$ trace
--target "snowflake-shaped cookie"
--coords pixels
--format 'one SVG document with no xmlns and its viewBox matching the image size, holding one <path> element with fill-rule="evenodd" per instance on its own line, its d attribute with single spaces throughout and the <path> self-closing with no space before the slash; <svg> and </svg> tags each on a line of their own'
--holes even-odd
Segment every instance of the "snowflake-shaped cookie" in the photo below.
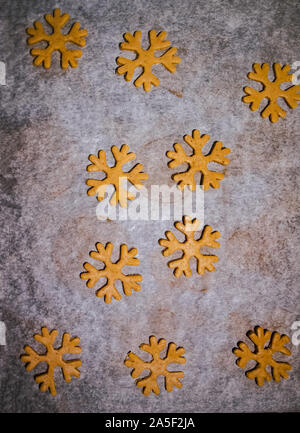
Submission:
<svg viewBox="0 0 300 433">
<path fill-rule="evenodd" d="M 133 248 L 129 250 L 126 244 L 121 244 L 120 257 L 116 263 L 111 263 L 111 255 L 114 247 L 112 243 L 107 243 L 105 247 L 99 242 L 96 245 L 97 251 L 90 252 L 91 257 L 104 263 L 105 267 L 103 269 L 99 270 L 89 263 L 85 263 L 84 267 L 87 272 L 84 272 L 80 274 L 81 279 L 88 280 L 86 284 L 88 288 L 93 288 L 94 286 L 100 278 L 106 278 L 106 284 L 96 291 L 96 297 L 104 297 L 105 303 L 110 303 L 113 298 L 120 300 L 121 296 L 114 284 L 116 280 L 120 280 L 122 282 L 124 294 L 129 297 L 134 289 L 136 292 L 141 290 L 140 286 L 138 282 L 142 281 L 142 276 L 138 274 L 131 274 L 127 275 L 122 272 L 122 268 L 125 266 L 136 266 L 140 264 L 139 259 L 135 257 L 137 253 L 137 249 Z"/>
<path fill-rule="evenodd" d="M 247 95 L 242 98 L 243 102 L 250 104 L 250 108 L 252 111 L 256 111 L 265 97 L 269 102 L 263 110 L 261 114 L 263 118 L 269 117 L 271 122 L 278 122 L 279 117 L 284 118 L 286 113 L 277 102 L 277 98 L 283 98 L 289 107 L 293 109 L 297 107 L 297 101 L 300 101 L 300 85 L 294 85 L 284 90 L 279 87 L 284 83 L 292 82 L 293 74 L 289 74 L 290 66 L 286 65 L 282 67 L 278 62 L 273 65 L 275 78 L 271 82 L 268 77 L 269 71 L 269 65 L 265 63 L 261 65 L 256 63 L 253 66 L 254 72 L 250 72 L 247 77 L 250 79 L 259 82 L 263 85 L 263 89 L 259 91 L 250 87 L 245 87 L 244 90 Z"/>
<path fill-rule="evenodd" d="M 122 168 L 128 162 L 136 158 L 136 154 L 132 152 L 129 152 L 129 145 L 124 144 L 119 150 L 117 146 L 113 146 L 111 150 L 115 160 L 115 164 L 112 168 L 108 166 L 106 160 L 106 154 L 104 150 L 100 150 L 98 153 L 98 157 L 95 155 L 90 155 L 89 159 L 92 163 L 87 168 L 87 172 L 93 172 L 102 171 L 107 175 L 103 180 L 89 179 L 86 181 L 87 185 L 92 187 L 88 191 L 88 195 L 91 196 L 97 194 L 98 201 L 102 201 L 105 196 L 105 192 L 108 185 L 113 185 L 115 189 L 115 192 L 111 198 L 110 204 L 115 205 L 120 202 L 121 207 L 127 207 L 127 200 L 132 200 L 136 197 L 123 188 L 122 183 L 127 180 L 138 189 L 142 189 L 142 180 L 148 179 L 148 174 L 143 172 L 143 164 L 136 164 L 129 172 L 124 172 Z"/>
<path fill-rule="evenodd" d="M 199 171 L 202 175 L 201 180 L 201 184 L 204 190 L 208 190 L 210 186 L 217 189 L 220 186 L 218 182 L 224 178 L 224 174 L 211 170 L 207 167 L 208 163 L 214 162 L 223 165 L 229 164 L 230 160 L 224 156 L 231 152 L 229 148 L 222 147 L 222 142 L 218 141 L 212 146 L 211 150 L 207 155 L 203 155 L 202 149 L 211 137 L 207 134 L 201 135 L 199 130 L 193 130 L 192 135 L 185 135 L 184 140 L 193 150 L 192 155 L 187 155 L 182 147 L 179 143 L 174 144 L 175 151 L 168 151 L 167 155 L 171 160 L 168 164 L 169 168 L 174 168 L 187 162 L 188 166 L 186 172 L 174 174 L 172 177 L 178 183 L 178 187 L 181 191 L 188 185 L 191 191 L 196 189 L 195 176 Z"/>
<path fill-rule="evenodd" d="M 212 232 L 212 226 L 205 226 L 202 233 L 201 237 L 197 240 L 194 239 L 194 235 L 200 225 L 200 221 L 196 218 L 192 220 L 189 216 L 183 216 L 183 223 L 179 222 L 174 223 L 176 228 L 185 235 L 185 241 L 183 242 L 178 241 L 174 234 L 168 230 L 166 234 L 167 239 L 160 239 L 159 244 L 165 247 L 162 253 L 163 255 L 168 257 L 176 251 L 182 251 L 182 256 L 178 259 L 170 261 L 167 265 L 171 268 L 174 268 L 174 275 L 178 278 L 183 274 L 189 278 L 192 274 L 189 263 L 191 257 L 195 257 L 197 261 L 197 272 L 203 275 L 206 269 L 211 272 L 215 270 L 213 263 L 218 261 L 218 257 L 213 255 L 205 255 L 201 253 L 201 247 L 219 248 L 220 244 L 215 240 L 221 236 L 219 232 L 216 231 Z"/>
<path fill-rule="evenodd" d="M 172 343 L 169 344 L 166 356 L 163 359 L 160 354 L 166 346 L 166 340 L 164 339 L 157 340 L 155 336 L 151 336 L 149 339 L 149 344 L 144 344 L 140 345 L 140 349 L 152 355 L 152 360 L 149 362 L 143 361 L 140 357 L 133 353 L 129 352 L 124 363 L 127 367 L 132 368 L 131 376 L 135 378 L 139 377 L 144 370 L 149 370 L 151 375 L 136 381 L 136 387 L 143 387 L 143 395 L 149 395 L 152 391 L 156 394 L 160 394 L 160 390 L 157 381 L 157 377 L 161 375 L 165 376 L 165 387 L 168 392 L 173 391 L 173 385 L 181 389 L 182 383 L 178 380 L 184 377 L 184 372 L 178 371 L 180 372 L 171 372 L 167 369 L 168 365 L 172 363 L 185 364 L 186 360 L 183 356 L 185 352 L 183 347 L 176 348 L 176 344 Z"/>
<path fill-rule="evenodd" d="M 27 33 L 32 36 L 28 38 L 27 43 L 31 45 L 41 42 L 45 42 L 48 44 L 46 48 L 37 48 L 31 50 L 31 55 L 35 57 L 33 64 L 37 66 L 42 64 L 46 68 L 50 68 L 51 62 L 51 56 L 54 51 L 59 51 L 61 55 L 61 65 L 63 69 L 67 69 L 68 65 L 75 68 L 78 64 L 76 59 L 82 57 L 82 52 L 80 49 L 72 50 L 68 49 L 66 44 L 71 43 L 81 47 L 84 47 L 86 43 L 84 37 L 88 35 L 88 31 L 85 29 L 80 29 L 80 22 L 75 22 L 70 30 L 67 34 L 63 34 L 61 30 L 69 20 L 70 16 L 66 13 L 61 16 L 60 9 L 54 9 L 53 16 L 50 14 L 45 14 L 45 19 L 49 25 L 53 28 L 53 32 L 49 34 L 46 33 L 41 22 L 35 20 L 34 27 L 26 29 Z"/>
<path fill-rule="evenodd" d="M 134 83 L 136 87 L 143 85 L 145 91 L 150 91 L 152 85 L 157 86 L 160 84 L 160 80 L 151 72 L 151 67 L 156 64 L 162 64 L 169 72 L 174 73 L 176 70 L 176 65 L 182 60 L 177 56 L 175 56 L 177 48 L 173 47 L 169 48 L 165 53 L 160 56 L 155 56 L 155 51 L 160 50 L 164 50 L 170 46 L 170 41 L 165 40 L 167 33 L 163 31 L 157 34 L 155 30 L 151 30 L 149 33 L 149 48 L 145 51 L 141 45 L 141 31 L 136 31 L 133 35 L 130 33 L 125 33 L 124 38 L 125 41 L 119 45 L 122 50 L 132 51 L 136 53 L 136 58 L 133 60 L 122 57 L 117 57 L 117 64 L 120 65 L 117 69 L 117 73 L 124 76 L 126 81 L 131 81 L 133 77 L 136 68 L 142 67 L 143 71 L 135 81 Z"/>
<path fill-rule="evenodd" d="M 245 368 L 249 361 L 255 361 L 256 363 L 254 368 L 246 372 L 246 376 L 250 379 L 255 379 L 257 385 L 262 386 L 264 385 L 264 381 L 272 381 L 272 375 L 267 371 L 267 367 L 271 368 L 272 373 L 274 381 L 279 382 L 281 377 L 287 379 L 289 376 L 288 371 L 292 369 L 290 364 L 283 362 L 278 362 L 273 358 L 273 354 L 277 353 L 281 353 L 288 356 L 292 354 L 285 346 L 290 340 L 288 336 L 279 334 L 278 332 L 272 332 L 257 326 L 254 330 L 247 333 L 248 338 L 254 343 L 256 349 L 252 352 L 249 348 L 248 345 L 243 342 L 238 342 L 238 348 L 233 349 L 233 352 L 238 358 L 236 362 L 240 368 Z M 268 347 L 266 345 L 270 339 Z"/>
<path fill-rule="evenodd" d="M 81 346 L 79 348 L 80 338 L 76 337 L 70 339 L 70 334 L 64 333 L 61 346 L 58 348 L 54 348 L 54 343 L 59 332 L 55 329 L 50 332 L 46 326 L 41 329 L 41 334 L 35 334 L 34 339 L 43 345 L 46 349 L 46 353 L 40 355 L 33 349 L 27 345 L 24 348 L 26 354 L 21 355 L 21 361 L 26 363 L 26 370 L 31 371 L 40 363 L 48 363 L 48 368 L 47 372 L 35 376 L 35 380 L 40 386 L 40 391 L 45 392 L 48 388 L 53 397 L 56 393 L 54 378 L 54 371 L 56 367 L 60 367 L 63 373 L 64 378 L 66 382 L 70 382 L 72 377 L 80 377 L 80 372 L 77 367 L 81 367 L 81 362 L 79 359 L 71 360 L 64 360 L 62 356 L 69 354 L 77 354 L 81 353 Z"/>
</svg>

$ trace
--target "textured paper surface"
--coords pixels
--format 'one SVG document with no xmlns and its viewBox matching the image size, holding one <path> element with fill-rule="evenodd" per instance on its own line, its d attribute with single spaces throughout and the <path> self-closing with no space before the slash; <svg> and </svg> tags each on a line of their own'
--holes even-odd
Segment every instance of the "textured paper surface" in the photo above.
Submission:
<svg viewBox="0 0 300 433">
<path fill-rule="evenodd" d="M 59 5 L 53 1 L 0 1 L 0 60 L 6 64 L 6 86 L 1 86 L 1 245 L 0 320 L 6 324 L 6 346 L 0 346 L 1 411 L 41 412 L 226 411 L 294 411 L 299 409 L 299 348 L 290 344 L 291 378 L 278 384 L 271 382 L 260 389 L 236 366 L 232 348 L 256 325 L 290 335 L 292 323 L 299 319 L 299 205 L 298 198 L 299 178 L 300 108 L 288 111 L 286 118 L 273 124 L 241 102 L 253 63 L 292 63 L 299 60 L 300 8 L 298 1 L 148 1 L 59 1 L 60 10 L 71 14 L 70 23 L 77 20 L 90 32 L 77 69 L 64 71 L 60 68 L 58 56 L 54 56 L 49 70 L 33 66 L 24 30 Z M 221 233 L 216 271 L 199 277 L 192 262 L 193 277 L 176 279 L 168 267 L 158 242 L 166 230 L 174 230 L 173 221 L 145 221 L 101 222 L 96 219 L 96 198 L 87 196 L 88 156 L 102 149 L 109 151 L 112 145 L 128 144 L 149 175 L 144 185 L 159 184 L 173 185 L 166 152 L 196 128 L 231 148 L 230 161 L 219 189 L 205 192 L 205 222 Z M 40 393 L 32 377 L 19 359 L 24 347 L 43 326 L 65 332 L 81 338 L 81 378 L 66 384 L 58 370 L 56 376 L 57 397 Z M 143 275 L 142 290 L 109 305 L 98 299 L 79 277 L 95 242 L 109 242 L 137 248 L 141 264 L 136 270 Z M 147 94 L 115 74 L 123 33 L 141 30 L 144 36 L 150 29 L 165 30 L 182 60 L 173 75 L 159 66 L 154 68 L 162 84 Z M 128 350 L 135 351 L 151 334 L 185 347 L 183 388 L 145 397 L 135 385 L 124 362 Z"/>
</svg>

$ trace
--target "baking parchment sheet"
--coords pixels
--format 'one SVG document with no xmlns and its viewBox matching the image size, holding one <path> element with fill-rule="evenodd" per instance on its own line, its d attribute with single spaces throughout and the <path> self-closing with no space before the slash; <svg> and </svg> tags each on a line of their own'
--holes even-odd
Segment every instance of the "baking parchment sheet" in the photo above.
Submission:
<svg viewBox="0 0 300 433">
<path fill-rule="evenodd" d="M 6 345 L 0 346 L 0 412 L 200 412 L 294 411 L 299 409 L 299 350 L 290 343 L 292 371 L 290 379 L 266 384 L 261 389 L 237 367 L 232 350 L 239 340 L 247 341 L 246 332 L 256 325 L 290 335 L 293 322 L 300 320 L 299 299 L 299 178 L 300 108 L 288 111 L 286 118 L 273 124 L 242 103 L 243 87 L 254 83 L 246 78 L 254 63 L 292 63 L 300 60 L 300 5 L 298 1 L 196 1 L 192 0 L 110 1 L 97 0 L 19 1 L 0 1 L 0 60 L 6 64 L 6 85 L 0 87 L 1 157 L 1 242 L 0 319 L 6 326 Z M 176 279 L 162 254 L 158 241 L 168 229 L 174 231 L 174 220 L 154 221 L 99 221 L 96 216 L 97 199 L 88 196 L 86 187 L 88 156 L 102 148 L 109 153 L 112 145 L 128 144 L 150 176 L 144 186 L 173 184 L 165 153 L 194 129 L 209 134 L 212 142 L 219 140 L 232 151 L 220 189 L 205 191 L 205 222 L 221 233 L 216 271 L 199 277 L 193 264 L 193 276 Z M 40 393 L 31 373 L 26 372 L 19 358 L 25 344 L 33 344 L 33 336 L 43 325 L 81 338 L 81 378 L 65 383 L 59 370 L 55 376 L 57 397 Z M 120 243 L 137 248 L 141 265 L 135 269 L 143 275 L 142 291 L 107 305 L 78 277 L 95 243 L 111 241 L 116 245 L 113 258 L 117 259 Z M 55 54 L 49 70 L 33 66 L 24 30 L 56 7 L 71 15 L 69 24 L 77 21 L 90 32 L 77 69 L 62 70 Z M 167 31 L 167 37 L 182 59 L 174 75 L 157 64 L 154 69 L 162 84 L 147 93 L 115 74 L 117 56 L 125 54 L 118 49 L 124 33 L 142 30 L 145 45 L 150 29 Z M 168 394 L 160 381 L 161 394 L 145 397 L 130 376 L 130 371 L 123 363 L 128 350 L 140 354 L 138 345 L 148 342 L 150 334 L 171 341 L 186 349 L 183 387 Z"/>
</svg>

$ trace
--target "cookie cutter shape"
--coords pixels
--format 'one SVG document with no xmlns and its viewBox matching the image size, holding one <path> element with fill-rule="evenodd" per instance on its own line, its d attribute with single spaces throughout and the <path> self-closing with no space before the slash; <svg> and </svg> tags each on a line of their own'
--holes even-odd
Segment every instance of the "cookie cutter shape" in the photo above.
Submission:
<svg viewBox="0 0 300 433">
<path fill-rule="evenodd" d="M 144 344 L 140 345 L 140 349 L 152 355 L 152 359 L 150 362 L 146 362 L 137 355 L 131 352 L 128 353 L 124 363 L 127 367 L 132 368 L 131 376 L 135 378 L 139 377 L 144 370 L 149 370 L 150 372 L 149 376 L 136 381 L 136 387 L 143 387 L 143 395 L 149 395 L 152 391 L 156 394 L 160 394 L 160 390 L 157 381 L 157 377 L 161 375 L 165 377 L 165 387 L 168 392 L 172 392 L 174 386 L 181 389 L 182 385 L 179 379 L 184 377 L 184 372 L 180 371 L 170 372 L 167 368 L 170 363 L 185 364 L 186 360 L 183 356 L 185 352 L 184 347 L 176 347 L 176 344 L 172 343 L 169 344 L 166 356 L 163 359 L 160 354 L 166 346 L 166 340 L 164 339 L 157 340 L 155 336 L 150 336 L 149 340 L 149 344 Z"/>
<path fill-rule="evenodd" d="M 246 95 L 242 99 L 243 102 L 249 104 L 252 111 L 256 111 L 259 107 L 263 99 L 266 98 L 269 102 L 260 114 L 264 118 L 270 117 L 269 118 L 272 123 L 279 121 L 279 117 L 284 118 L 286 115 L 286 111 L 277 103 L 277 99 L 280 98 L 284 99 L 287 105 L 292 109 L 297 107 L 297 101 L 300 101 L 300 85 L 294 85 L 284 90 L 280 88 L 281 84 L 291 82 L 293 78 L 293 74 L 289 74 L 290 66 L 286 65 L 281 67 L 280 63 L 275 63 L 273 66 L 275 79 L 271 82 L 268 77 L 269 71 L 269 65 L 265 63 L 260 65 L 256 62 L 253 66 L 253 71 L 248 74 L 249 79 L 259 82 L 263 85 L 263 89 L 259 91 L 248 86 L 244 88 Z"/>
<path fill-rule="evenodd" d="M 111 150 L 115 160 L 115 164 L 112 168 L 108 166 L 106 160 L 106 153 L 103 149 L 98 152 L 98 157 L 95 155 L 90 155 L 89 159 L 92 163 L 87 168 L 87 172 L 93 172 L 102 171 L 107 175 L 103 180 L 91 179 L 86 180 L 86 184 L 91 187 L 88 191 L 88 195 L 91 196 L 97 194 L 98 201 L 102 201 L 105 196 L 106 189 L 108 185 L 114 185 L 115 191 L 110 200 L 110 205 L 116 205 L 119 201 L 122 208 L 127 208 L 127 200 L 133 200 L 135 196 L 122 187 L 122 182 L 127 181 L 127 180 L 138 189 L 142 189 L 142 181 L 148 178 L 148 174 L 143 172 L 143 165 L 139 163 L 135 165 L 132 169 L 125 173 L 122 168 L 128 162 L 136 158 L 136 154 L 132 152 L 129 152 L 129 146 L 124 143 L 120 149 L 116 146 L 112 146 Z"/>
<path fill-rule="evenodd" d="M 288 356 L 291 355 L 290 350 L 284 346 L 290 341 L 289 337 L 285 335 L 281 335 L 277 332 L 273 332 L 266 330 L 259 326 L 256 326 L 254 330 L 247 333 L 248 338 L 255 344 L 255 350 L 252 352 L 246 343 L 242 342 L 238 342 L 238 348 L 234 348 L 233 353 L 238 357 L 236 364 L 241 368 L 245 368 L 249 361 L 256 361 L 256 366 L 252 369 L 247 371 L 245 374 L 249 379 L 255 379 L 257 386 L 263 386 L 265 381 L 271 381 L 273 376 L 274 381 L 280 382 L 281 378 L 287 379 L 289 375 L 288 371 L 292 369 L 291 365 L 288 363 L 276 361 L 272 356 L 276 353 L 281 353 Z M 271 369 L 272 375 L 267 370 L 268 365 Z M 269 345 L 267 347 L 266 345 L 270 339 Z"/>
<path fill-rule="evenodd" d="M 192 135 L 185 135 L 184 140 L 193 150 L 192 155 L 187 155 L 182 147 L 179 143 L 174 144 L 175 151 L 167 151 L 167 157 L 171 159 L 168 164 L 169 168 L 175 168 L 182 164 L 187 163 L 188 167 L 186 172 L 174 174 L 172 177 L 174 181 L 178 182 L 178 188 L 183 191 L 187 184 L 192 191 L 196 189 L 195 176 L 200 171 L 202 175 L 200 182 L 204 190 L 208 190 L 210 186 L 218 189 L 220 180 L 224 179 L 224 174 L 210 170 L 207 166 L 208 163 L 214 162 L 223 165 L 229 164 L 230 160 L 224 156 L 230 153 L 230 149 L 223 147 L 222 142 L 216 141 L 207 155 L 203 155 L 202 150 L 203 146 L 209 141 L 210 137 L 208 134 L 201 135 L 199 130 L 193 130 Z"/>
<path fill-rule="evenodd" d="M 159 244 L 165 248 L 162 253 L 164 256 L 168 257 L 176 251 L 182 251 L 182 256 L 178 259 L 170 261 L 167 265 L 171 268 L 174 268 L 174 275 L 178 278 L 183 274 L 189 278 L 192 274 L 189 263 L 191 257 L 195 257 L 197 260 L 197 272 L 203 275 L 206 269 L 211 272 L 215 270 L 213 263 L 218 261 L 218 257 L 213 255 L 203 255 L 201 252 L 201 247 L 219 248 L 220 244 L 215 240 L 221 236 L 219 232 L 216 231 L 212 232 L 212 227 L 207 225 L 203 230 L 201 236 L 198 240 L 194 240 L 194 235 L 200 225 L 200 221 L 196 218 L 192 219 L 188 216 L 183 216 L 183 223 L 179 222 L 174 223 L 176 228 L 185 235 L 185 241 L 183 242 L 178 241 L 174 234 L 168 230 L 166 233 L 166 239 L 160 239 Z"/>
<path fill-rule="evenodd" d="M 154 30 L 149 31 L 149 46 L 147 50 L 144 50 L 141 45 L 141 39 L 142 35 L 141 31 L 136 31 L 133 35 L 130 33 L 125 33 L 123 37 L 125 41 L 120 44 L 121 51 L 122 50 L 132 51 L 136 53 L 136 58 L 133 60 L 119 56 L 116 61 L 119 66 L 116 71 L 120 75 L 124 75 L 125 81 L 131 81 L 133 77 L 136 68 L 142 67 L 143 71 L 134 82 L 135 87 L 143 86 L 145 91 L 151 91 L 151 84 L 157 87 L 160 83 L 160 80 L 151 72 L 151 67 L 156 64 L 162 64 L 169 72 L 174 73 L 176 70 L 176 66 L 181 61 L 180 57 L 176 56 L 177 48 L 173 47 L 169 48 L 165 53 L 160 56 L 155 56 L 155 51 L 167 49 L 170 45 L 170 41 L 165 40 L 167 33 L 164 31 L 158 33 Z"/>
<path fill-rule="evenodd" d="M 122 272 L 122 268 L 125 266 L 136 266 L 140 264 L 139 259 L 135 257 L 137 253 L 137 249 L 133 248 L 129 250 L 127 244 L 122 244 L 120 250 L 120 259 L 115 263 L 111 263 L 111 255 L 114 247 L 112 243 L 108 242 L 105 247 L 99 241 L 96 245 L 97 251 L 90 252 L 91 257 L 104 263 L 105 267 L 103 269 L 99 270 L 89 263 L 85 263 L 84 267 L 86 271 L 80 274 L 81 279 L 88 280 L 86 284 L 88 288 L 93 288 L 100 278 L 106 278 L 106 284 L 96 291 L 96 297 L 104 297 L 104 301 L 109 304 L 113 298 L 120 300 L 121 296 L 114 284 L 116 280 L 120 280 L 122 282 L 124 294 L 129 297 L 133 290 L 140 292 L 141 288 L 138 282 L 142 281 L 142 276 L 138 274 L 131 274 L 127 275 Z"/>
<path fill-rule="evenodd" d="M 59 348 L 54 348 L 54 343 L 59 332 L 54 328 L 50 333 L 47 327 L 41 327 L 41 334 L 35 334 L 34 339 L 43 345 L 46 349 L 46 353 L 40 355 L 33 349 L 27 345 L 24 348 L 26 354 L 21 355 L 20 360 L 26 364 L 26 370 L 31 371 L 40 363 L 47 363 L 48 367 L 47 372 L 35 376 L 35 381 L 39 384 L 41 392 L 45 392 L 48 388 L 53 397 L 56 395 L 56 391 L 54 379 L 54 371 L 56 367 L 60 367 L 66 382 L 70 382 L 72 377 L 73 376 L 79 378 L 80 376 L 80 372 L 78 368 L 81 366 L 81 359 L 68 360 L 64 360 L 63 356 L 67 354 L 77 354 L 81 353 L 81 347 L 79 347 L 80 339 L 79 337 L 70 338 L 70 334 L 66 333 L 63 334 L 62 343 Z"/>
<path fill-rule="evenodd" d="M 31 50 L 31 55 L 35 57 L 32 63 L 36 66 L 43 64 L 44 68 L 48 69 L 51 65 L 51 56 L 54 51 L 60 52 L 61 56 L 61 66 L 63 69 L 67 69 L 69 65 L 73 68 L 78 67 L 77 58 L 82 57 L 82 50 L 78 49 L 74 50 L 67 49 L 66 43 L 72 43 L 83 48 L 86 43 L 84 37 L 88 35 L 88 30 L 84 29 L 80 29 L 80 22 L 75 22 L 70 30 L 67 34 L 63 34 L 61 30 L 69 20 L 70 15 L 65 12 L 62 16 L 59 8 L 55 8 L 52 16 L 51 14 L 45 14 L 45 19 L 50 26 L 52 27 L 53 31 L 51 34 L 46 33 L 41 22 L 36 20 L 33 27 L 25 29 L 30 36 L 27 40 L 28 45 L 33 45 L 40 42 L 45 42 L 48 44 L 46 48 L 36 48 Z"/>
</svg>

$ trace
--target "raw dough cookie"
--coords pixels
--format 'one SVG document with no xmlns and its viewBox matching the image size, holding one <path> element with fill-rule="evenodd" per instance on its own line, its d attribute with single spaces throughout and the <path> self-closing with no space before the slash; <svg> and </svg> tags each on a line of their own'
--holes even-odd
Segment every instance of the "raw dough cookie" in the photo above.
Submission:
<svg viewBox="0 0 300 433">
<path fill-rule="evenodd" d="M 257 326 L 254 330 L 247 333 L 248 338 L 255 344 L 255 349 L 253 353 L 245 342 L 238 342 L 238 348 L 234 348 L 233 353 L 238 357 L 236 364 L 241 368 L 245 368 L 248 362 L 255 361 L 256 363 L 255 367 L 245 373 L 249 379 L 255 379 L 257 385 L 262 386 L 264 385 L 264 381 L 271 381 L 273 376 L 274 381 L 280 382 L 281 377 L 287 379 L 289 375 L 288 371 L 292 369 L 290 364 L 283 362 L 278 362 L 273 358 L 273 354 L 277 353 L 281 353 L 288 356 L 292 354 L 285 346 L 290 340 L 288 336 L 279 334 L 278 332 L 272 332 Z M 272 375 L 267 371 L 268 365 L 272 371 Z M 266 345 L 270 339 L 268 347 Z"/>
<path fill-rule="evenodd" d="M 79 348 L 80 338 L 76 337 L 70 339 L 70 334 L 66 333 L 63 334 L 62 343 L 59 348 L 54 348 L 54 343 L 59 332 L 55 329 L 50 332 L 46 326 L 41 329 L 41 334 L 35 334 L 34 339 L 43 345 L 46 349 L 46 353 L 40 355 L 33 349 L 27 345 L 24 348 L 26 354 L 21 355 L 20 360 L 26 364 L 26 370 L 31 371 L 40 363 L 48 363 L 48 369 L 46 373 L 39 374 L 35 377 L 35 381 L 40 385 L 40 389 L 43 393 L 48 389 L 53 396 L 55 396 L 56 392 L 54 380 L 54 371 L 56 367 L 61 368 L 65 381 L 70 383 L 72 376 L 79 378 L 80 376 L 80 372 L 78 368 L 82 365 L 80 359 L 68 360 L 64 360 L 63 356 L 67 354 L 77 354 L 81 353 L 81 346 Z"/>
<path fill-rule="evenodd" d="M 91 196 L 97 194 L 98 201 L 102 201 L 105 196 L 105 192 L 108 185 L 114 185 L 115 191 L 109 203 L 115 206 L 119 201 L 122 208 L 127 208 L 127 200 L 132 200 L 136 197 L 123 188 L 122 183 L 124 180 L 128 181 L 138 189 L 142 189 L 142 181 L 148 178 L 148 174 L 143 172 L 143 164 L 137 164 L 128 172 L 123 172 L 122 166 L 136 158 L 136 154 L 132 152 L 129 152 L 129 145 L 124 144 L 119 150 L 117 146 L 113 146 L 111 150 L 115 160 L 115 164 L 112 168 L 108 166 L 106 160 L 106 153 L 103 149 L 98 152 L 98 157 L 95 155 L 90 155 L 89 159 L 92 163 L 87 168 L 87 172 L 95 172 L 100 171 L 105 173 L 106 177 L 102 180 L 92 179 L 87 179 L 86 184 L 91 187 L 88 191 L 88 195 Z"/>
<path fill-rule="evenodd" d="M 125 266 L 135 266 L 140 264 L 139 259 L 135 257 L 137 253 L 137 249 L 133 248 L 129 250 L 126 244 L 121 244 L 120 259 L 115 263 L 111 263 L 111 256 L 113 249 L 113 244 L 109 242 L 105 247 L 99 241 L 96 245 L 97 251 L 90 252 L 91 257 L 104 263 L 105 265 L 104 269 L 99 270 L 89 263 L 83 264 L 86 271 L 80 274 L 81 279 L 88 280 L 86 284 L 88 288 L 93 288 L 99 279 L 104 277 L 107 281 L 105 285 L 95 292 L 97 297 L 104 297 L 104 301 L 107 303 L 111 303 L 112 298 L 120 300 L 121 296 L 114 284 L 115 280 L 120 280 L 122 283 L 125 295 L 130 296 L 133 290 L 138 291 L 142 290 L 138 282 L 142 281 L 142 276 L 138 274 L 131 274 L 127 275 L 122 272 L 122 268 Z"/>
<path fill-rule="evenodd" d="M 200 221 L 196 218 L 192 220 L 189 216 L 183 216 L 183 223 L 179 222 L 174 223 L 176 228 L 185 235 L 185 241 L 183 242 L 178 241 L 174 234 L 168 230 L 166 234 L 167 239 L 160 239 L 159 244 L 165 247 L 162 254 L 167 257 L 174 253 L 176 251 L 181 250 L 183 254 L 180 258 L 169 262 L 168 265 L 170 268 L 174 268 L 174 275 L 178 278 L 183 274 L 189 278 L 192 274 L 189 263 L 191 257 L 195 257 L 197 260 L 197 272 L 203 275 L 206 269 L 211 272 L 215 270 L 213 263 L 218 261 L 218 257 L 213 255 L 203 255 L 201 252 L 201 247 L 207 246 L 213 248 L 219 248 L 220 244 L 215 240 L 221 236 L 219 232 L 216 231 L 212 232 L 212 226 L 205 226 L 202 233 L 201 237 L 197 240 L 194 239 L 194 235 L 200 225 Z"/>
<path fill-rule="evenodd" d="M 175 151 L 168 151 L 167 155 L 171 160 L 168 164 L 169 168 L 174 168 L 187 162 L 188 166 L 186 172 L 175 174 L 171 177 L 178 183 L 178 187 L 181 191 L 188 185 L 191 191 L 196 189 L 195 176 L 199 171 L 202 175 L 201 182 L 200 182 L 204 190 L 208 190 L 210 186 L 218 189 L 220 180 L 224 179 L 224 174 L 210 170 L 207 166 L 207 164 L 213 162 L 223 165 L 227 165 L 230 161 L 225 155 L 229 154 L 231 149 L 223 147 L 222 142 L 216 141 L 207 155 L 203 155 L 202 150 L 203 146 L 209 141 L 210 137 L 208 134 L 201 135 L 199 130 L 193 130 L 192 136 L 186 135 L 184 136 L 184 140 L 193 150 L 192 155 L 187 155 L 182 147 L 179 143 L 174 144 Z"/>
<path fill-rule="evenodd" d="M 300 85 L 291 86 L 285 90 L 281 89 L 281 84 L 292 81 L 293 74 L 289 74 L 290 66 L 288 65 L 281 67 L 280 63 L 275 63 L 273 66 L 275 79 L 271 82 L 268 77 L 269 71 L 269 65 L 265 63 L 261 65 L 256 62 L 253 66 L 254 72 L 250 72 L 247 77 L 250 79 L 259 82 L 263 85 L 263 89 L 259 91 L 250 87 L 245 87 L 244 90 L 247 95 L 242 98 L 243 102 L 250 104 L 250 109 L 255 112 L 264 98 L 268 99 L 268 103 L 261 113 L 262 118 L 269 118 L 271 122 L 278 122 L 279 117 L 284 118 L 286 113 L 277 102 L 277 98 L 283 98 L 289 107 L 293 109 L 297 107 L 297 101 L 300 101 Z"/>
<path fill-rule="evenodd" d="M 149 362 L 143 361 L 140 357 L 133 353 L 129 352 L 124 362 L 127 367 L 132 368 L 131 376 L 135 378 L 139 377 L 144 370 L 150 370 L 150 375 L 142 379 L 136 380 L 136 386 L 143 388 L 143 395 L 149 395 L 152 391 L 156 394 L 160 394 L 160 390 L 156 378 L 162 374 L 165 378 L 165 386 L 167 391 L 169 392 L 173 391 L 173 386 L 181 388 L 182 384 L 179 379 L 184 377 L 184 372 L 179 371 L 171 372 L 167 370 L 168 364 L 178 363 L 179 364 L 185 364 L 186 360 L 183 356 L 185 352 L 183 347 L 176 348 L 176 344 L 172 343 L 169 344 L 166 356 L 161 358 L 160 354 L 166 346 L 166 340 L 164 339 L 157 340 L 155 336 L 151 336 L 149 339 L 149 344 L 144 344 L 140 345 L 140 349 L 152 355 L 152 360 Z"/>
<path fill-rule="evenodd" d="M 140 31 L 136 31 L 133 35 L 129 33 L 125 33 L 124 38 L 125 42 L 121 43 L 120 46 L 121 50 L 132 51 L 136 53 L 136 58 L 133 60 L 122 57 L 117 57 L 117 64 L 120 65 L 117 69 L 117 73 L 124 76 L 126 81 L 131 81 L 133 77 L 136 68 L 142 67 L 143 71 L 141 75 L 133 82 L 136 87 L 143 85 L 145 91 L 151 91 L 151 84 L 157 87 L 160 83 L 160 80 L 152 73 L 151 68 L 154 64 L 162 64 L 166 69 L 172 73 L 176 72 L 176 65 L 182 60 L 177 56 L 175 56 L 177 48 L 173 47 L 169 48 L 165 53 L 160 56 L 155 55 L 155 50 L 164 50 L 170 46 L 170 41 L 165 40 L 167 33 L 163 31 L 157 34 L 155 30 L 151 30 L 149 33 L 149 48 L 145 51 L 141 45 L 141 37 L 142 35 Z"/>
<path fill-rule="evenodd" d="M 71 50 L 67 48 L 66 44 L 72 43 L 83 48 L 86 43 L 84 37 L 88 35 L 88 31 L 84 29 L 80 29 L 80 22 L 75 22 L 67 35 L 60 32 L 70 18 L 69 14 L 60 15 L 60 9 L 54 9 L 53 16 L 50 14 L 46 14 L 45 19 L 49 25 L 53 28 L 53 32 L 50 34 L 46 33 L 41 22 L 35 20 L 34 27 L 25 29 L 30 36 L 27 41 L 28 45 L 32 45 L 43 41 L 48 43 L 47 48 L 37 48 L 31 50 L 31 55 L 35 57 L 33 64 L 37 66 L 42 64 L 46 69 L 50 68 L 51 62 L 51 56 L 54 51 L 59 51 L 61 54 L 61 66 L 63 69 L 67 69 L 69 65 L 75 69 L 77 66 L 77 59 L 83 55 L 81 49 Z"/>
</svg>

